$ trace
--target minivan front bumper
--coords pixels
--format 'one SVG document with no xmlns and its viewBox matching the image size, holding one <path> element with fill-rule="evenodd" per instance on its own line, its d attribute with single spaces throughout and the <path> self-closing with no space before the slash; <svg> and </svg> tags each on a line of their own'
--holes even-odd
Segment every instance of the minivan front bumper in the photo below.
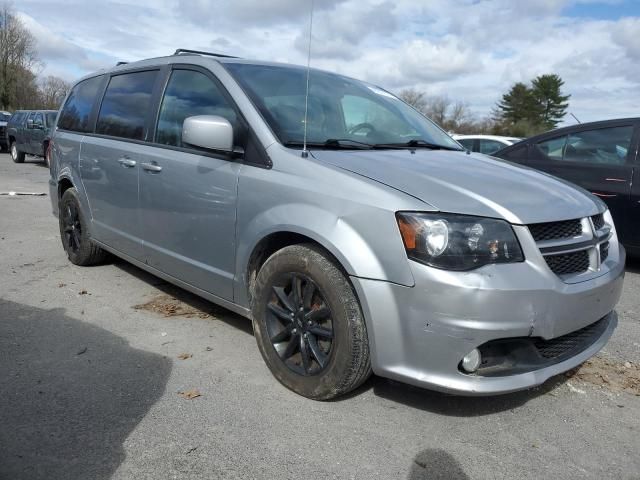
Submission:
<svg viewBox="0 0 640 480">
<path fill-rule="evenodd" d="M 408 287 L 382 281 L 352 277 L 352 281 L 360 299 L 367 324 L 374 374 L 426 388 L 465 395 L 487 395 L 508 393 L 542 384 L 549 378 L 577 366 L 599 351 L 607 342 L 617 325 L 617 317 L 614 308 L 620 297 L 623 285 L 625 252 L 620 245 L 614 262 L 609 263 L 606 273 L 588 281 L 572 284 L 564 283 L 536 258 L 517 264 L 487 266 L 471 272 L 449 272 L 410 262 L 416 285 Z M 459 367 L 462 358 L 474 349 L 494 340 L 529 337 L 549 340 L 563 336 L 599 321 L 607 324 L 589 344 L 574 355 L 523 373 L 487 376 L 463 373 Z"/>
</svg>

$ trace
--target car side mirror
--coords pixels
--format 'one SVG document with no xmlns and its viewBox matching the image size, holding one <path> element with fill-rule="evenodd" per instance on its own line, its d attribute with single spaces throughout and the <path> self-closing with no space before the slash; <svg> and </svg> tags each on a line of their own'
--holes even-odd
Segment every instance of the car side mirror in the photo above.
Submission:
<svg viewBox="0 0 640 480">
<path fill-rule="evenodd" d="M 182 142 L 193 146 L 213 150 L 227 152 L 233 152 L 233 128 L 230 122 L 223 117 L 210 115 L 200 115 L 186 118 L 183 123 L 182 138 Z"/>
</svg>

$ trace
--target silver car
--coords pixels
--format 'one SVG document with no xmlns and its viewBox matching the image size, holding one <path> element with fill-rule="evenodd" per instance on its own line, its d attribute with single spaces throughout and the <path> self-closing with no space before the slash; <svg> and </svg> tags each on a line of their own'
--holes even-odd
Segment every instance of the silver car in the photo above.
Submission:
<svg viewBox="0 0 640 480">
<path fill-rule="evenodd" d="M 327 399 L 347 393 L 365 381 L 371 373 L 431 389 L 468 395 L 500 394 L 532 387 L 587 360 L 606 344 L 617 324 L 615 309 L 623 284 L 625 255 L 606 205 L 590 194 L 559 179 L 503 161 L 467 151 L 425 117 L 380 87 L 331 73 L 311 69 L 307 98 L 307 69 L 180 50 L 171 56 L 122 65 L 84 78 L 74 86 L 62 108 L 53 137 L 50 187 L 53 210 L 58 217 L 63 246 L 72 264 L 89 265 L 104 261 L 106 251 L 252 320 L 258 347 L 273 375 L 289 389 L 312 399 Z"/>
</svg>

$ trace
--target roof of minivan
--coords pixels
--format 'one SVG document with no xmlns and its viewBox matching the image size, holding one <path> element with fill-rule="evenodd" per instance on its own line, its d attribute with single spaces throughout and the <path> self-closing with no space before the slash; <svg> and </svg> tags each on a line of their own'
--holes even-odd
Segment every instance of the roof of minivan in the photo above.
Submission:
<svg viewBox="0 0 640 480">
<path fill-rule="evenodd" d="M 195 64 L 204 64 L 209 63 L 226 64 L 230 63 L 265 66 L 284 67 L 298 69 L 306 69 L 307 67 L 301 65 L 278 62 L 274 62 L 228 57 L 218 57 L 213 55 L 187 54 L 174 55 L 145 59 L 129 63 L 123 63 L 110 68 L 97 71 L 78 79 L 77 83 L 83 80 L 105 74 L 117 72 L 123 72 L 140 68 L 179 63 L 187 63 L 196 60 Z M 321 72 L 347 77 L 347 76 L 334 72 L 318 69 L 312 67 L 311 70 Z"/>
</svg>

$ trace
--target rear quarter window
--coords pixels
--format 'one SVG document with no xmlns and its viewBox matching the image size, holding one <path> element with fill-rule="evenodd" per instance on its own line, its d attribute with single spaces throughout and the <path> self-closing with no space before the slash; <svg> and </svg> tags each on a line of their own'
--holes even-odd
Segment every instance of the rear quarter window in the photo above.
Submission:
<svg viewBox="0 0 640 480">
<path fill-rule="evenodd" d="M 79 132 L 88 132 L 91 130 L 90 119 L 92 109 L 97 95 L 102 82 L 102 77 L 95 77 L 83 81 L 76 85 L 72 90 L 65 104 L 62 109 L 58 126 L 62 129 Z"/>
</svg>

